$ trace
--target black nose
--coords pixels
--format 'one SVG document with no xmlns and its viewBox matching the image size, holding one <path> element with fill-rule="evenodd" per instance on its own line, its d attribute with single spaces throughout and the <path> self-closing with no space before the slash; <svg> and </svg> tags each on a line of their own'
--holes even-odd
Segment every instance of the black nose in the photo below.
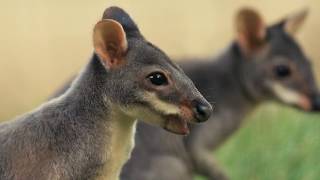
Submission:
<svg viewBox="0 0 320 180">
<path fill-rule="evenodd" d="M 313 96 L 312 101 L 312 111 L 320 111 L 320 95 L 315 95 L 317 96 Z"/>
<path fill-rule="evenodd" d="M 195 116 L 195 117 L 198 121 L 199 122 L 203 122 L 207 120 L 208 120 L 212 113 L 212 108 L 210 104 L 201 102 L 202 101 L 196 101 L 193 109 Z"/>
</svg>

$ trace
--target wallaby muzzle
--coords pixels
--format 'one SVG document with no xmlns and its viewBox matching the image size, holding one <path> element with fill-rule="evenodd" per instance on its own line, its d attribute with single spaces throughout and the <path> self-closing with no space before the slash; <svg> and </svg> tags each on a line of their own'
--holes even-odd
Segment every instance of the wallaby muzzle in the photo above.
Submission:
<svg viewBox="0 0 320 180">
<path fill-rule="evenodd" d="M 209 104 L 205 102 L 203 102 L 199 100 L 195 100 L 192 102 L 193 106 L 193 111 L 195 119 L 199 122 L 206 122 L 204 121 L 208 120 L 212 113 L 212 106 Z"/>
<path fill-rule="evenodd" d="M 186 115 L 186 113 L 183 113 L 179 115 L 167 115 L 166 117 L 166 121 L 164 127 L 167 131 L 178 134 L 182 135 L 186 135 L 190 133 L 188 124 L 191 123 L 200 123 L 204 122 L 208 120 L 212 113 L 212 106 L 206 101 L 201 98 L 193 100 L 190 105 L 189 103 L 188 109 L 190 109 L 191 114 Z"/>
</svg>

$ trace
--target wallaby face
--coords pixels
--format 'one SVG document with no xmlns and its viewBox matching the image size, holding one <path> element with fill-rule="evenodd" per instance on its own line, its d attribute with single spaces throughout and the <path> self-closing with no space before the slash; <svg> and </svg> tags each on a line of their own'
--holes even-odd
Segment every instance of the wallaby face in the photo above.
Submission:
<svg viewBox="0 0 320 180">
<path fill-rule="evenodd" d="M 291 105 L 307 111 L 316 110 L 320 110 L 320 104 L 318 96 L 318 90 L 316 86 L 310 62 L 294 38 L 294 34 L 302 24 L 307 15 L 307 11 L 303 11 L 289 17 L 277 24 L 267 28 L 259 14 L 250 9 L 244 9 L 238 13 L 237 18 L 238 42 L 247 56 L 242 65 L 246 79 L 248 88 L 251 93 L 259 98 L 271 99 L 279 101 L 283 103 Z"/>
<path fill-rule="evenodd" d="M 126 104 L 120 108 L 128 115 L 155 125 L 159 125 L 164 128 L 175 133 L 184 134 L 188 133 L 187 122 L 201 122 L 206 120 L 210 114 L 211 107 L 195 89 L 192 83 L 177 66 L 171 63 L 168 57 L 157 48 L 145 41 L 137 39 L 127 42 L 131 48 L 128 52 L 125 58 L 130 60 L 119 70 L 113 70 L 117 71 L 115 79 L 124 79 L 121 81 L 114 82 L 115 97 L 127 97 L 116 99 L 119 104 Z M 125 90 L 123 87 L 125 85 Z"/>
<path fill-rule="evenodd" d="M 210 105 L 196 89 L 194 85 L 178 66 L 173 63 L 166 54 L 143 38 L 136 25 L 124 11 L 114 8 L 110 8 L 104 15 L 104 20 L 97 24 L 94 32 L 94 40 L 95 50 L 107 70 L 113 71 L 111 79 L 116 79 L 116 81 L 112 81 L 113 91 L 107 93 L 114 93 L 111 95 L 125 114 L 152 124 L 160 126 L 169 131 L 180 134 L 188 134 L 188 122 L 202 122 L 208 119 L 212 109 Z M 119 28 L 116 32 L 107 26 L 108 24 L 117 22 L 106 18 L 112 18 L 118 20 L 119 16 Z M 113 34 L 111 41 L 108 43 L 109 34 Z M 119 35 L 116 40 L 114 34 Z"/>
</svg>

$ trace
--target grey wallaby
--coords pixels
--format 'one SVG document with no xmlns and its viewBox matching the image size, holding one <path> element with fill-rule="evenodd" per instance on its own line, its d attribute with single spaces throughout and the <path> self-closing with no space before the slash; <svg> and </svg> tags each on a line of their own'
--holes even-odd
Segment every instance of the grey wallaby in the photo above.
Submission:
<svg viewBox="0 0 320 180">
<path fill-rule="evenodd" d="M 200 174 L 211 180 L 216 179 L 228 179 L 228 177 L 219 166 L 213 156 L 212 151 L 216 149 L 240 128 L 246 116 L 262 103 L 271 100 L 307 111 L 320 111 L 320 98 L 312 70 L 311 63 L 305 55 L 294 38 L 294 34 L 301 26 L 307 15 L 306 9 L 285 18 L 276 24 L 266 27 L 262 17 L 254 10 L 250 8 L 243 8 L 237 14 L 235 23 L 237 35 L 235 40 L 222 54 L 215 58 L 205 59 L 190 59 L 186 62 L 182 61 L 182 67 L 206 98 L 213 103 L 215 116 L 209 119 L 204 125 L 192 126 L 190 135 L 186 137 L 175 136 L 160 129 L 141 123 L 137 124 L 136 144 L 130 159 L 124 167 L 121 174 L 121 180 L 191 180 L 194 174 Z M 69 82 L 56 94 L 60 94 L 67 89 Z"/>
<path fill-rule="evenodd" d="M 23 115 L 12 121 L 0 125 L 0 180 L 52 180 L 61 179 L 65 180 L 96 179 L 102 179 L 113 180 L 118 179 L 121 167 L 129 157 L 134 144 L 134 137 L 136 118 L 178 134 L 188 134 L 188 122 L 202 122 L 208 119 L 212 109 L 210 104 L 205 100 L 182 70 L 170 60 L 168 56 L 155 46 L 143 38 L 137 26 L 125 11 L 117 7 L 110 7 L 104 12 L 103 19 L 96 24 L 93 33 L 94 52 L 92 58 L 73 83 L 66 93 L 42 105 L 33 111 Z"/>
</svg>

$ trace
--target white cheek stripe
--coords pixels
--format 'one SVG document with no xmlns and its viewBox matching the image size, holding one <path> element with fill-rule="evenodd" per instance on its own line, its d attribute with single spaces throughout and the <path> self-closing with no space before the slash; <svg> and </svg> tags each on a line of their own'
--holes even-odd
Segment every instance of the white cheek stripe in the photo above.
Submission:
<svg viewBox="0 0 320 180">
<path fill-rule="evenodd" d="M 144 92 L 144 97 L 146 101 L 150 103 L 153 107 L 155 109 L 167 115 L 172 114 L 179 114 L 180 112 L 180 108 L 176 105 L 171 104 L 163 101 L 159 99 L 155 93 L 150 92 L 146 92 L 145 94 Z"/>
<path fill-rule="evenodd" d="M 274 93 L 275 93 L 278 98 L 279 98 L 284 102 L 290 104 L 299 104 L 301 101 L 302 96 L 298 93 L 288 88 L 287 88 L 280 84 L 275 82 L 272 82 L 271 85 L 272 88 Z"/>
</svg>

